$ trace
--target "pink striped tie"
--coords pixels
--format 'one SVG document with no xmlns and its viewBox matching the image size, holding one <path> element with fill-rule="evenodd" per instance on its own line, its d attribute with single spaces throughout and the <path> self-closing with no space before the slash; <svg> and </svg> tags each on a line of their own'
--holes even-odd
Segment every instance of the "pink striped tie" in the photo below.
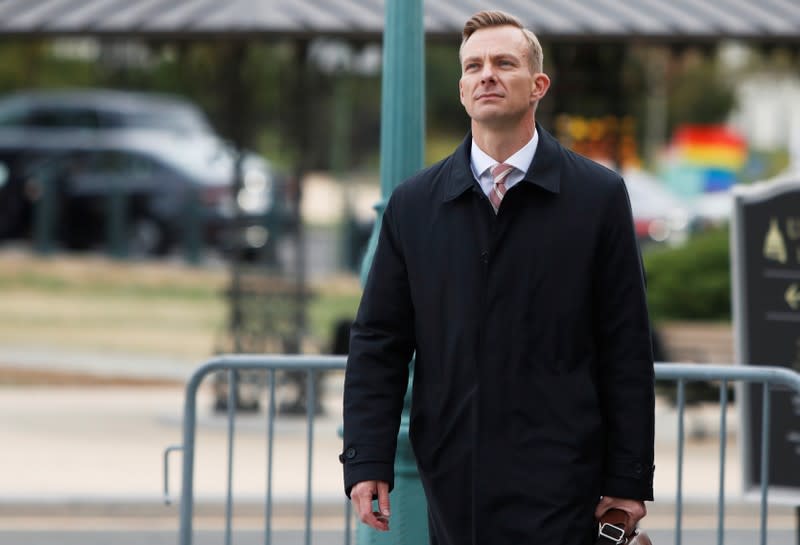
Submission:
<svg viewBox="0 0 800 545">
<path fill-rule="evenodd" d="M 514 167 L 508 164 L 501 163 L 494 166 L 491 171 L 493 179 L 493 187 L 489 194 L 489 199 L 496 213 L 499 211 L 500 204 L 506 192 L 505 181 L 507 175 L 511 172 Z"/>
</svg>

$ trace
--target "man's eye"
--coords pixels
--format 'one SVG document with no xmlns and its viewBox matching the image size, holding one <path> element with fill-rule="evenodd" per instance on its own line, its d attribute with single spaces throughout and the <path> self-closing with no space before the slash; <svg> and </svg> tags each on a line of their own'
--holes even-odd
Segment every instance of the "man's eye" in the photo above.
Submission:
<svg viewBox="0 0 800 545">
<path fill-rule="evenodd" d="M 466 65 L 465 64 L 464 70 L 467 71 L 477 68 L 478 65 L 475 63 L 471 63 Z"/>
</svg>

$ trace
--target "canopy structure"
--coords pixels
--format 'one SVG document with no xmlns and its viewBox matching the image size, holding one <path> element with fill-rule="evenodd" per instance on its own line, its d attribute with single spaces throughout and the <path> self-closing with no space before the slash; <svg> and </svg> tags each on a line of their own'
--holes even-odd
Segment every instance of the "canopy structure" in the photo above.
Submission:
<svg viewBox="0 0 800 545">
<path fill-rule="evenodd" d="M 128 35 L 179 38 L 243 35 L 306 37 L 323 34 L 352 38 L 373 38 L 382 34 L 384 22 L 384 0 L 176 0 L 0 0 L 0 37 L 75 35 Z M 595 0 L 495 0 L 491 6 L 517 15 L 543 38 L 578 40 L 640 37 L 661 41 L 703 40 L 733 38 L 800 42 L 800 2 L 794 0 Z M 424 27 L 428 37 L 458 36 L 463 23 L 471 14 L 487 6 L 478 0 L 426 0 L 424 4 Z"/>
</svg>

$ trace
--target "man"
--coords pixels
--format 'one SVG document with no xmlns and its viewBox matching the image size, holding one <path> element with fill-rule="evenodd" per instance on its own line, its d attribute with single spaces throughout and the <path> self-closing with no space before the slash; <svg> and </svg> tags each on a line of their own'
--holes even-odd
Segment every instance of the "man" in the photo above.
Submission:
<svg viewBox="0 0 800 545">
<path fill-rule="evenodd" d="M 471 119 L 471 132 L 454 154 L 399 185 L 390 199 L 383 218 L 379 241 L 352 333 L 344 394 L 344 486 L 364 524 L 388 531 L 395 448 L 410 359 L 415 355 L 410 435 L 428 505 L 431 543 L 439 545 L 589 545 L 596 539 L 596 518 L 612 507 L 627 512 L 629 529 L 646 513 L 643 501 L 652 499 L 654 402 L 652 357 L 643 278 L 626 190 L 620 176 L 562 147 L 535 120 L 535 108 L 549 88 L 549 78 L 542 71 L 542 53 L 537 38 L 512 16 L 493 11 L 476 13 L 465 25 L 461 50 L 460 99 Z M 372 498 L 377 497 L 379 511 L 373 513 Z"/>
</svg>

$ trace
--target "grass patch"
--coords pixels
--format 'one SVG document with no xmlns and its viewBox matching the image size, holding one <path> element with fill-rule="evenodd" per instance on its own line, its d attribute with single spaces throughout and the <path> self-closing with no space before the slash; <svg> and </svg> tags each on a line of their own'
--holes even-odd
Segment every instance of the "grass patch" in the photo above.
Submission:
<svg viewBox="0 0 800 545">
<path fill-rule="evenodd" d="M 4 311 L 0 317 L 0 343 L 7 346 L 31 346 L 91 352 L 113 352 L 136 355 L 167 356 L 200 362 L 212 355 L 225 341 L 230 310 L 224 293 L 230 282 L 229 272 L 226 268 L 208 269 L 167 262 L 119 262 L 100 257 L 59 256 L 42 258 L 19 252 L 0 253 L 0 291 Z M 356 277 L 340 276 L 309 287 L 313 294 L 306 309 L 307 325 L 307 351 L 327 352 L 332 346 L 334 328 L 337 320 L 354 318 L 360 295 L 360 287 Z"/>
<path fill-rule="evenodd" d="M 325 351 L 332 349 L 334 329 L 336 324 L 342 320 L 352 321 L 355 317 L 360 297 L 360 293 L 352 294 L 322 294 L 310 302 L 308 315 L 311 334 Z"/>
<path fill-rule="evenodd" d="M 0 291 L 30 291 L 50 293 L 61 293 L 147 297 L 167 297 L 173 299 L 216 299 L 227 282 L 227 272 L 223 270 L 208 270 L 190 267 L 183 264 L 120 262 L 101 257 L 35 257 L 20 253 L 11 253 L 0 256 Z"/>
</svg>

